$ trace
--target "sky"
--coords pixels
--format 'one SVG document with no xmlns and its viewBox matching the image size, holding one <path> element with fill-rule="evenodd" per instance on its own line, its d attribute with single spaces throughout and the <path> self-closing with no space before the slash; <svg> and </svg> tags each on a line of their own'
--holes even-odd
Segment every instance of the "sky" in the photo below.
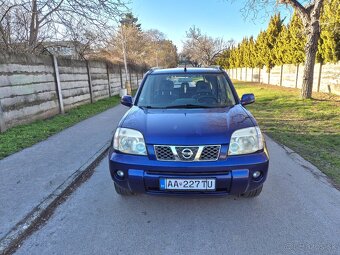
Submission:
<svg viewBox="0 0 340 255">
<path fill-rule="evenodd" d="M 260 18 L 256 22 L 250 18 L 245 19 L 241 11 L 245 1 L 227 0 L 132 0 L 130 7 L 132 12 L 138 19 L 141 24 L 143 30 L 153 29 L 157 29 L 166 34 L 168 40 L 172 40 L 180 52 L 182 48 L 182 41 L 185 40 L 186 33 L 192 25 L 200 28 L 202 33 L 214 37 L 221 37 L 226 41 L 233 39 L 237 42 L 241 41 L 243 37 L 252 35 L 257 36 L 258 33 L 266 28 L 270 18 L 270 14 L 262 13 Z"/>
</svg>

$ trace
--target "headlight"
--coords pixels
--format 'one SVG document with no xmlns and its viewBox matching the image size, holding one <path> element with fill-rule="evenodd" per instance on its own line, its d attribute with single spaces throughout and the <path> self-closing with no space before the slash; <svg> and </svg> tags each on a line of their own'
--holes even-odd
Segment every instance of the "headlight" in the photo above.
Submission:
<svg viewBox="0 0 340 255">
<path fill-rule="evenodd" d="M 253 127 L 236 130 L 232 135 L 229 146 L 228 155 L 234 155 L 247 154 L 255 152 L 259 150 L 263 149 L 264 145 L 263 138 L 262 134 L 258 126 L 254 127 Z"/>
<path fill-rule="evenodd" d="M 113 144 L 114 149 L 124 153 L 130 154 L 141 155 L 147 155 L 146 147 L 145 144 L 143 136 L 139 131 L 131 129 L 125 128 L 117 128 L 116 132 L 115 132 Z"/>
</svg>

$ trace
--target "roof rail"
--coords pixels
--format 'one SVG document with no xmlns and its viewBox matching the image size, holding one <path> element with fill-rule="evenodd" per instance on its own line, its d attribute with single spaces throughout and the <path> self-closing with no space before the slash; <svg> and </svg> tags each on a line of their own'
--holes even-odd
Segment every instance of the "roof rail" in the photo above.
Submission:
<svg viewBox="0 0 340 255">
<path fill-rule="evenodd" d="M 148 71 L 144 73 L 143 77 L 148 74 L 151 74 L 154 70 L 161 69 L 163 68 L 159 67 L 151 67 Z"/>
<path fill-rule="evenodd" d="M 162 69 L 162 67 L 151 67 L 150 70 L 153 70 Z"/>
<path fill-rule="evenodd" d="M 223 71 L 225 70 L 219 65 L 204 65 L 200 67 L 205 68 L 212 68 L 217 69 Z"/>
<path fill-rule="evenodd" d="M 208 67 L 218 69 L 222 71 L 223 71 L 223 68 L 219 65 L 212 65 Z"/>
</svg>

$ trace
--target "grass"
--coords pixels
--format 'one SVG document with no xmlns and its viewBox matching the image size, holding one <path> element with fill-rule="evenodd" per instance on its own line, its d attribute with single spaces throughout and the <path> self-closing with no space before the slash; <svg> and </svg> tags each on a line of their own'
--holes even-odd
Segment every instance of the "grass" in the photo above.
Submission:
<svg viewBox="0 0 340 255">
<path fill-rule="evenodd" d="M 87 118 L 104 111 L 116 105 L 120 102 L 120 96 L 115 96 L 110 98 L 99 100 L 92 104 L 86 104 L 70 110 L 63 115 L 57 115 L 51 118 L 43 120 L 39 120 L 32 123 L 18 126 L 12 128 L 3 133 L 0 133 L 0 159 L 10 155 L 23 149 L 31 146 L 73 125 Z"/>
<path fill-rule="evenodd" d="M 315 165 L 335 182 L 336 186 L 340 187 L 340 96 L 330 95 L 322 93 L 313 93 L 313 99 L 304 100 L 299 98 L 299 90 L 275 86 L 240 82 L 236 81 L 235 86 L 237 91 L 240 96 L 245 93 L 254 93 L 256 100 L 254 104 L 247 106 L 257 120 L 262 130 L 276 141 L 287 146 Z"/>
</svg>

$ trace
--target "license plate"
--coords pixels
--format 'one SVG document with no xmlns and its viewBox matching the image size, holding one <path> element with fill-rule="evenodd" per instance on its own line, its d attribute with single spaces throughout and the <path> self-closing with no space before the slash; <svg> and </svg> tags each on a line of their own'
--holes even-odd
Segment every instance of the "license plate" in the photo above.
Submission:
<svg viewBox="0 0 340 255">
<path fill-rule="evenodd" d="M 200 191 L 209 190 L 215 190 L 215 184 L 216 180 L 212 178 L 189 179 L 185 179 L 167 178 L 160 178 L 160 190 L 202 190 Z"/>
</svg>

